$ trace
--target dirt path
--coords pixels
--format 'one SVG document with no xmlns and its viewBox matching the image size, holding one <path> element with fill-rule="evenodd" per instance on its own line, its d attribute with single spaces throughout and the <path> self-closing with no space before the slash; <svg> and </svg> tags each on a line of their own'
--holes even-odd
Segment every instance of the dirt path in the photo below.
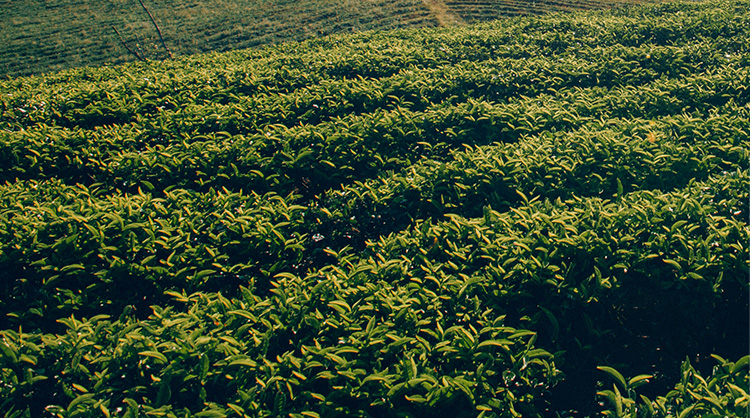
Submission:
<svg viewBox="0 0 750 418">
<path fill-rule="evenodd" d="M 450 9 L 445 5 L 443 1 L 437 0 L 422 0 L 428 7 L 432 13 L 437 19 L 440 26 L 449 26 L 459 24 L 465 24 L 465 21 L 459 16 L 450 11 Z"/>
</svg>

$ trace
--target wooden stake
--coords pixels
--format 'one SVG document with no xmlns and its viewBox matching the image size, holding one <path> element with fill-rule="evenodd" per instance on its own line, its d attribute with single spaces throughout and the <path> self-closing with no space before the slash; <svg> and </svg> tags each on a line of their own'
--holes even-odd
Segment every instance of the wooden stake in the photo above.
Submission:
<svg viewBox="0 0 750 418">
<path fill-rule="evenodd" d="M 165 42 L 161 31 L 153 16 L 147 8 L 144 3 L 143 0 L 138 0 L 139 2 L 150 18 L 158 34 L 162 44 L 170 59 L 172 58 L 172 54 Z"/>
<path fill-rule="evenodd" d="M 117 35 L 123 46 L 139 60 L 145 62 L 146 60 L 137 52 L 131 48 L 129 46 L 125 41 L 118 30 L 113 26 L 112 27 L 112 28 Z"/>
</svg>

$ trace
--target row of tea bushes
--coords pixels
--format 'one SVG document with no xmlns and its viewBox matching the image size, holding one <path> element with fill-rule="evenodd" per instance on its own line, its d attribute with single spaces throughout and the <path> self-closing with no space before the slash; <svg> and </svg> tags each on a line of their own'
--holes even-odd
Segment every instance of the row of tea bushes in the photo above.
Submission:
<svg viewBox="0 0 750 418">
<path fill-rule="evenodd" d="M 163 189 L 170 186 L 205 189 L 211 187 L 264 193 L 272 190 L 284 195 L 299 189 L 304 180 L 307 197 L 340 184 L 375 176 L 383 171 L 400 169 L 423 157 L 444 158 L 448 150 L 462 144 L 484 144 L 496 141 L 515 142 L 521 135 L 552 131 L 564 131 L 615 118 L 635 118 L 650 119 L 682 112 L 712 119 L 711 113 L 718 111 L 731 117 L 745 114 L 744 105 L 750 96 L 747 91 L 747 68 L 739 70 L 728 67 L 713 73 L 698 74 L 674 80 L 659 80 L 639 88 L 621 87 L 610 90 L 596 88 L 568 90 L 500 103 L 481 101 L 435 105 L 418 112 L 400 108 L 343 117 L 324 123 L 291 127 L 268 125 L 263 133 L 235 136 L 223 130 L 190 135 L 181 132 L 193 130 L 182 125 L 197 126 L 194 120 L 165 117 L 151 120 L 145 125 L 113 126 L 92 131 L 60 129 L 45 125 L 7 134 L 2 142 L 0 179 L 64 178 L 85 184 L 100 183 L 111 189 L 134 191 L 139 187 Z M 221 124 L 218 128 L 235 130 L 230 125 L 240 119 L 238 115 L 203 115 Z M 205 120 L 204 130 L 214 124 Z"/>
<path fill-rule="evenodd" d="M 337 251 L 347 246 L 362 248 L 367 240 L 401 229 L 417 219 L 438 218 L 455 211 L 466 216 L 480 216 L 485 205 L 505 210 L 523 203 L 523 195 L 551 199 L 578 196 L 619 197 L 636 190 L 683 188 L 690 179 L 704 179 L 711 173 L 719 173 L 748 165 L 748 153 L 731 134 L 748 131 L 748 119 L 722 115 L 697 124 L 694 118 L 683 116 L 652 120 L 618 121 L 611 119 L 597 128 L 594 122 L 581 129 L 526 137 L 517 143 L 474 147 L 452 152 L 447 161 L 424 160 L 400 172 L 364 182 L 356 182 L 304 206 L 272 194 L 262 196 L 224 191 L 201 193 L 183 189 L 170 189 L 156 195 L 144 191 L 128 196 L 112 195 L 98 187 L 68 186 L 58 181 L 20 183 L 2 188 L 3 251 L 0 266 L 20 277 L 5 286 L 13 296 L 2 303 L 8 311 L 55 318 L 54 311 L 73 312 L 86 306 L 116 311 L 135 302 L 137 294 L 154 295 L 169 287 L 198 290 L 209 280 L 230 287 L 258 274 L 268 276 L 280 271 L 302 271 L 331 261 L 325 247 Z M 36 300 L 32 310 L 26 298 L 39 287 L 58 290 Z M 155 301 L 147 297 L 138 304 L 147 306 Z"/>
<path fill-rule="evenodd" d="M 275 124 L 315 123 L 354 112 L 361 113 L 405 103 L 418 110 L 430 104 L 472 98 L 502 101 L 518 95 L 530 96 L 571 87 L 598 87 L 639 86 L 665 76 L 676 77 L 739 64 L 739 56 L 726 56 L 713 44 L 706 40 L 678 46 L 643 45 L 637 48 L 619 45 L 597 46 L 562 55 L 557 61 L 543 56 L 531 57 L 521 60 L 509 57 L 479 61 L 465 61 L 433 67 L 408 67 L 391 76 L 366 79 L 360 74 L 354 79 L 312 81 L 313 75 L 298 76 L 314 84 L 302 85 L 290 92 L 262 91 L 248 91 L 236 85 L 228 85 L 225 91 L 213 93 L 211 97 L 201 97 L 202 91 L 184 90 L 184 85 L 191 81 L 174 77 L 164 82 L 167 86 L 157 90 L 150 79 L 142 80 L 142 85 L 126 86 L 127 80 L 110 81 L 62 93 L 60 97 L 45 97 L 38 95 L 33 98 L 13 95 L 14 102 L 4 104 L 4 121 L 12 126 L 31 126 L 39 122 L 68 127 L 90 127 L 133 122 L 148 117 L 177 118 L 189 109 L 190 113 L 227 115 L 239 111 L 252 121 L 253 127 Z"/>
<path fill-rule="evenodd" d="M 746 117 L 722 115 L 702 120 L 683 115 L 649 120 L 626 120 L 611 119 L 604 122 L 593 122 L 578 130 L 528 136 L 515 143 L 478 146 L 452 151 L 450 158 L 443 161 L 426 159 L 400 171 L 385 173 L 374 179 L 355 183 L 330 192 L 315 207 L 318 218 L 322 220 L 321 234 L 340 236 L 352 234 L 369 238 L 366 231 L 382 231 L 388 223 L 396 229 L 417 219 L 439 218 L 445 214 L 455 212 L 471 216 L 481 216 L 481 208 L 488 205 L 504 210 L 522 203 L 521 195 L 551 199 L 578 196 L 620 197 L 625 193 L 638 190 L 667 190 L 683 187 L 692 179 L 704 179 L 711 174 L 747 166 L 749 157 L 740 137 L 750 132 Z M 375 225 L 368 224 L 367 214 L 377 214 L 379 218 L 369 218 Z M 335 213 L 330 216 L 322 210 Z M 335 241 L 326 243 L 335 247 Z"/>
<path fill-rule="evenodd" d="M 415 417 L 436 413 L 446 406 L 464 409 L 469 417 L 484 411 L 492 414 L 538 416 L 549 406 L 550 391 L 560 377 L 559 365 L 579 366 L 586 353 L 603 362 L 610 354 L 623 361 L 628 355 L 611 347 L 634 339 L 629 328 L 640 321 L 638 309 L 648 305 L 656 323 L 652 329 L 640 329 L 652 344 L 668 352 L 705 343 L 705 337 L 740 334 L 721 305 L 734 302 L 727 294 L 747 287 L 743 243 L 749 238 L 746 223 L 724 213 L 747 200 L 747 171 L 698 182 L 674 193 L 634 192 L 613 203 L 599 198 L 527 202 L 526 206 L 502 214 L 486 207 L 484 217 L 469 219 L 453 215 L 444 221 L 420 223 L 402 233 L 382 238 L 360 257 L 346 250 L 334 254 L 338 262 L 303 276 L 283 272 L 274 276 L 267 291 L 241 286 L 233 298 L 206 292 L 164 291 L 174 302 L 153 307 L 150 317 L 142 319 L 126 310 L 115 320 L 108 315 L 59 318 L 63 331 L 52 333 L 2 331 L 2 397 L 6 416 L 41 407 L 58 416 L 118 415 L 213 416 L 357 416 L 388 415 L 397 410 Z M 747 357 L 735 364 L 724 363 L 719 370 L 723 378 L 706 387 L 735 403 L 722 405 L 723 411 L 736 411 L 748 402 L 738 385 L 747 372 Z M 632 393 L 603 390 L 601 395 L 629 408 L 634 401 L 658 409 L 682 410 L 691 405 L 701 411 L 702 398 L 685 390 L 651 402 L 644 398 L 622 400 Z M 672 320 L 690 321 L 701 333 L 667 329 Z M 648 365 L 628 357 L 626 374 Z M 693 387 L 701 382 L 694 372 L 682 374 Z M 675 347 L 674 333 L 683 336 Z"/>
<path fill-rule="evenodd" d="M 284 102 L 286 93 L 304 92 L 312 85 L 320 85 L 312 90 L 325 90 L 325 84 L 333 82 L 335 96 L 352 87 L 339 86 L 336 80 L 352 79 L 381 79 L 369 90 L 387 92 L 409 83 L 409 69 L 436 69 L 416 78 L 430 80 L 430 74 L 445 74 L 440 68 L 450 69 L 449 79 L 460 78 L 465 69 L 473 78 L 490 68 L 516 69 L 519 86 L 534 84 L 566 83 L 597 80 L 607 87 L 624 83 L 632 85 L 663 74 L 677 75 L 734 62 L 744 65 L 743 57 L 749 43 L 742 18 L 747 12 L 735 4 L 726 4 L 719 8 L 699 4 L 693 5 L 681 4 L 677 19 L 673 7 L 654 8 L 637 16 L 604 16 L 593 14 L 522 19 L 447 30 L 431 30 L 366 34 L 350 37 L 334 37 L 258 50 L 184 57 L 180 61 L 130 66 L 127 72 L 107 68 L 74 70 L 45 77 L 2 81 L 0 90 L 14 92 L 1 95 L 2 122 L 31 126 L 37 122 L 67 126 L 96 125 L 129 121 L 139 115 L 153 116 L 164 108 L 183 108 L 193 104 L 244 101 L 244 96 L 268 95 Z M 654 29 L 670 27 L 669 37 L 654 34 Z M 479 94 L 475 89 L 454 90 L 458 95 Z M 351 101 L 355 105 L 368 99 L 360 94 Z M 547 73 L 556 74 L 565 80 L 545 79 Z M 518 63 L 531 63 L 528 70 Z M 572 77 L 564 77 L 566 68 Z M 439 92 L 446 88 L 430 88 Z M 736 8 L 735 14 L 725 11 Z"/>
<path fill-rule="evenodd" d="M 314 286 L 320 281 L 314 277 L 303 280 L 280 279 L 272 297 L 262 300 L 243 287 L 240 298 L 229 300 L 216 293 L 174 294 L 187 311 L 156 307 L 148 320 L 121 319 L 115 322 L 102 315 L 78 321 L 75 317 L 60 320 L 68 331 L 57 335 L 22 334 L 3 330 L 3 380 L 15 383 L 3 391 L 2 407 L 8 417 L 24 413 L 23 408 L 41 409 L 58 416 L 91 416 L 99 414 L 125 416 L 155 415 L 160 416 L 360 416 L 387 415 L 395 410 L 420 415 L 459 405 L 472 409 L 474 405 L 506 412 L 531 408 L 536 397 L 555 380 L 556 371 L 547 361 L 552 355 L 533 346 L 533 332 L 509 327 L 489 311 L 471 325 L 441 328 L 442 313 L 431 305 L 431 293 L 403 288 L 395 292 L 386 283 L 373 283 L 343 292 L 365 299 L 356 306 L 349 306 L 338 291 Z M 420 316 L 421 329 L 414 328 L 404 304 L 423 303 L 425 310 Z"/>
<path fill-rule="evenodd" d="M 219 191 L 201 194 L 181 189 L 164 192 L 163 197 L 155 197 L 148 193 L 122 196 L 103 195 L 102 191 L 81 186 L 68 186 L 58 181 L 41 183 L 21 183 L 3 188 L 0 198 L 2 205 L 0 212 L 0 268 L 7 273 L 1 289 L 7 295 L 0 304 L 6 315 L 2 320 L 5 327 L 13 323 L 29 328 L 56 329 L 56 319 L 74 314 L 89 316 L 99 313 L 118 314 L 127 306 L 139 309 L 142 315 L 147 313 L 149 305 L 163 301 L 163 290 L 174 288 L 193 290 L 213 288 L 227 292 L 248 281 L 289 269 L 300 260 L 306 237 L 298 234 L 305 222 L 303 206 L 289 204 L 279 196 L 234 193 Z"/>
</svg>

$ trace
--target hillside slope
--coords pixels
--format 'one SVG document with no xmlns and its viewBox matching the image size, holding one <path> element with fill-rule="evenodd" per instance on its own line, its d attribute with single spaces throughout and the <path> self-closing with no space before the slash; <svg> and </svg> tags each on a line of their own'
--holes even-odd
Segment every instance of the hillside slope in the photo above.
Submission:
<svg viewBox="0 0 750 418">
<path fill-rule="evenodd" d="M 338 35 L 267 47 L 110 67 L 76 69 L 40 76 L 0 81 L 0 386 L 0 417 L 451 417 L 675 417 L 700 416 L 745 417 L 750 403 L 749 290 L 750 0 L 663 3 L 629 10 L 521 17 L 474 25 Z"/>
<path fill-rule="evenodd" d="M 630 1 L 616 0 L 612 1 L 606 0 L 446 0 L 441 1 L 449 12 L 461 18 L 462 21 L 469 22 L 487 21 L 505 17 L 523 15 L 536 15 L 554 12 L 563 12 L 604 9 L 615 7 L 622 7 L 648 3 L 655 3 L 659 0 L 650 0 Z"/>
<path fill-rule="evenodd" d="M 479 2 L 453 1 L 448 8 L 444 1 L 404 0 L 275 0 L 267 1 L 228 0 L 210 1 L 145 0 L 146 5 L 160 26 L 168 46 L 175 55 L 183 55 L 213 51 L 224 51 L 344 32 L 430 26 L 455 23 L 455 19 L 446 19 L 446 14 L 471 21 L 484 20 L 521 13 L 605 7 L 621 4 L 637 3 L 643 0 L 619 0 L 615 2 L 569 0 L 530 2 L 523 0 L 511 0 L 512 9 L 495 6 L 492 1 Z M 167 56 L 148 16 L 136 0 L 97 1 L 89 0 L 48 0 L 43 2 L 28 0 L 2 0 L 0 4 L 0 44 L 0 77 L 30 75 L 89 65 L 118 64 L 136 59 L 122 44 L 113 28 L 117 29 L 126 43 L 146 59 L 161 59 Z"/>
<path fill-rule="evenodd" d="M 214 51 L 224 51 L 341 32 L 435 25 L 436 21 L 421 0 L 358 0 L 308 0 L 294 1 L 282 0 L 260 1 L 223 0 L 210 2 L 166 0 L 145 0 L 146 5 L 159 24 L 169 48 L 177 55 Z M 126 42 L 148 59 L 160 59 L 166 57 L 149 17 L 136 0 L 100 1 L 84 0 L 18 1 L 2 1 L 0 19 L 7 23 L 0 32 L 0 75 L 27 75 L 87 65 L 115 64 L 135 60 L 122 45 L 112 27 L 117 28 Z"/>
</svg>

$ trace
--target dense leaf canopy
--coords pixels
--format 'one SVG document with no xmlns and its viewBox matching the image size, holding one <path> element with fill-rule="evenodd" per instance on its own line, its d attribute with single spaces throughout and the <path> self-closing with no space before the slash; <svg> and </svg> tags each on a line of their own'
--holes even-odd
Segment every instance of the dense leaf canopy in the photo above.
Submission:
<svg viewBox="0 0 750 418">
<path fill-rule="evenodd" d="M 721 0 L 517 19 L 468 26 L 335 36 L 263 48 L 112 67 L 86 68 L 0 82 L 0 410 L 3 417 L 276 416 L 304 417 L 457 416 L 745 416 L 750 400 L 748 393 L 748 138 L 750 131 L 750 17 L 747 0 Z"/>
</svg>

